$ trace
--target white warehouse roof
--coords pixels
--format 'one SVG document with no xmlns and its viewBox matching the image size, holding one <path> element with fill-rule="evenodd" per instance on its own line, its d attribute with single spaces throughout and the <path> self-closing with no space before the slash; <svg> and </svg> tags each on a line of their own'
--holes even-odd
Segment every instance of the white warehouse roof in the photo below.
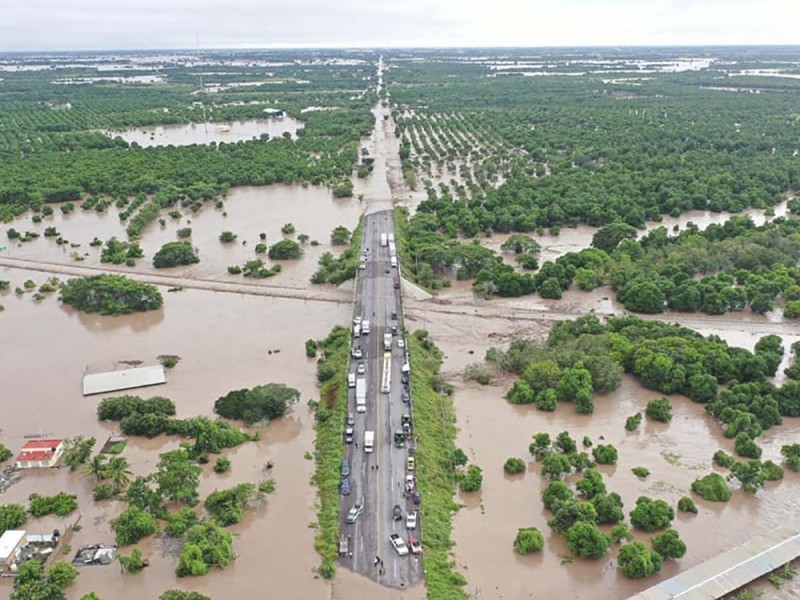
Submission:
<svg viewBox="0 0 800 600">
<path fill-rule="evenodd" d="M 140 367 L 93 374 L 85 374 L 83 380 L 83 396 L 141 387 L 167 383 L 163 365 Z"/>
<path fill-rule="evenodd" d="M 8 558 L 11 553 L 17 548 L 26 536 L 26 530 L 7 530 L 0 537 L 0 559 L 4 560 Z"/>
</svg>

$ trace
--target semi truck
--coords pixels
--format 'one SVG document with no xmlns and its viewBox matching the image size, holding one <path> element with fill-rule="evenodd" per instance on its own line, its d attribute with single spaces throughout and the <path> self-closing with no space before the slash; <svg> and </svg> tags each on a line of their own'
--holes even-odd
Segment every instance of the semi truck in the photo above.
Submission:
<svg viewBox="0 0 800 600">
<path fill-rule="evenodd" d="M 380 237 L 380 245 L 385 248 L 388 244 L 388 237 L 386 233 L 382 233 Z"/>
<path fill-rule="evenodd" d="M 364 451 L 367 453 L 373 453 L 375 435 L 374 431 L 365 431 L 364 436 Z"/>
<path fill-rule="evenodd" d="M 366 380 L 364 377 L 356 378 L 356 412 L 361 413 L 365 413 L 367 409 L 366 408 Z"/>
</svg>

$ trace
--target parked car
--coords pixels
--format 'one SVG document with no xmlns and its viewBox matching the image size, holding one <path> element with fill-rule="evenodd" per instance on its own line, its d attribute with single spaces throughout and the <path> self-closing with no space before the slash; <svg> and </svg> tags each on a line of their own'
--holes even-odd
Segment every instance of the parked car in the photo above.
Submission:
<svg viewBox="0 0 800 600">
<path fill-rule="evenodd" d="M 352 354 L 355 359 L 361 359 L 363 356 L 362 351 L 360 347 L 355 347 L 353 350 Z"/>
<path fill-rule="evenodd" d="M 353 323 L 354 325 L 358 325 L 361 323 L 362 319 L 362 317 L 360 316 L 355 316 L 353 319 Z"/>
<path fill-rule="evenodd" d="M 394 285 L 394 289 L 400 289 L 400 282 L 399 280 L 395 280 Z M 388 269 L 387 272 L 388 274 Z"/>
<path fill-rule="evenodd" d="M 342 480 L 341 485 L 341 494 L 344 495 L 349 495 L 351 490 L 350 482 L 349 478 L 346 478 Z"/>
<path fill-rule="evenodd" d="M 392 545 L 396 551 L 400 556 L 406 556 L 409 552 L 408 547 L 405 542 L 400 535 L 396 533 L 392 533 L 389 537 Z"/>
<path fill-rule="evenodd" d="M 415 467 L 415 458 L 413 457 L 408 457 L 407 460 L 407 470 L 410 471 L 414 471 Z"/>
<path fill-rule="evenodd" d="M 406 529 L 415 529 L 417 525 L 417 514 L 416 510 L 411 512 L 407 513 L 406 520 Z"/>
<path fill-rule="evenodd" d="M 414 491 L 415 483 L 414 476 L 411 474 L 407 474 L 405 477 L 405 486 L 406 492 L 410 492 L 409 493 Z"/>
<path fill-rule="evenodd" d="M 408 392 L 409 391 L 403 390 L 402 395 L 402 401 L 407 404 L 410 402 L 410 396 Z"/>
<path fill-rule="evenodd" d="M 344 479 L 345 478 L 349 477 L 350 473 L 350 467 L 349 462 L 345 459 L 344 459 L 341 464 L 341 475 Z"/>
<path fill-rule="evenodd" d="M 399 504 L 395 504 L 393 508 L 393 517 L 394 521 L 400 521 L 402 518 L 402 509 Z"/>
<path fill-rule="evenodd" d="M 420 542 L 416 537 L 410 536 L 408 540 L 408 545 L 413 555 L 418 555 L 422 553 L 422 547 Z"/>
<path fill-rule="evenodd" d="M 348 425 L 345 430 L 345 443 L 350 444 L 352 444 L 354 440 L 354 429 L 353 427 Z"/>
<path fill-rule="evenodd" d="M 405 347 L 405 343 L 403 338 L 402 337 L 397 340 L 397 342 L 398 348 L 402 348 L 401 349 Z"/>
<path fill-rule="evenodd" d="M 357 366 L 357 374 L 361 375 L 365 374 L 366 368 L 364 363 L 363 362 L 359 362 Z"/>
<path fill-rule="evenodd" d="M 346 523 L 350 524 L 355 523 L 358 518 L 363 512 L 363 506 L 361 503 L 357 503 L 351 507 L 346 517 Z"/>
<path fill-rule="evenodd" d="M 359 266 L 359 270 L 365 270 L 366 268 L 366 267 L 365 263 L 361 262 Z"/>
<path fill-rule="evenodd" d="M 354 413 L 352 412 L 348 412 L 346 425 L 350 426 L 354 426 L 355 420 Z"/>
<path fill-rule="evenodd" d="M 391 319 L 397 319 L 397 312 L 398 311 L 395 310 L 391 311 Z"/>
</svg>

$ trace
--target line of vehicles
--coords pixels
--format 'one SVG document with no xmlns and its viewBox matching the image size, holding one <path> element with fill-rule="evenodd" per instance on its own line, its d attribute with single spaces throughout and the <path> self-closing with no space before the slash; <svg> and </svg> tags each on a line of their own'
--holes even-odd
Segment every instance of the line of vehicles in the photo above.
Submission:
<svg viewBox="0 0 800 600">
<path fill-rule="evenodd" d="M 354 390 L 354 412 L 349 411 L 345 428 L 344 443 L 358 445 L 355 439 L 355 418 L 357 414 L 367 412 L 367 390 L 366 367 L 362 361 L 363 355 L 359 342 L 361 337 L 368 336 L 373 328 L 383 329 L 382 343 L 383 359 L 375 357 L 374 368 L 381 368 L 380 380 L 373 377 L 373 381 L 380 381 L 380 394 L 389 394 L 387 402 L 392 400 L 391 392 L 396 383 L 392 381 L 393 360 L 392 351 L 395 340 L 404 357 L 400 371 L 401 393 L 399 397 L 408 407 L 401 416 L 400 427 L 393 431 L 393 445 L 397 452 L 407 448 L 399 476 L 403 478 L 398 484 L 403 491 L 403 500 L 393 502 L 391 514 L 394 521 L 405 525 L 407 540 L 400 533 L 391 532 L 388 539 L 398 555 L 421 554 L 422 548 L 419 538 L 415 535 L 418 525 L 418 506 L 421 499 L 416 487 L 416 463 L 409 383 L 410 369 L 405 351 L 405 341 L 398 323 L 397 310 L 392 310 L 390 320 L 384 328 L 365 317 L 355 316 L 353 320 L 351 357 L 357 370 L 348 374 L 348 386 Z M 394 288 L 399 289 L 399 273 L 397 252 L 394 234 L 381 233 L 380 246 L 389 249 L 389 265 L 384 269 L 387 275 L 395 269 Z M 349 508 L 344 520 L 346 524 L 354 524 L 365 510 L 363 497 Z M 365 430 L 363 434 L 363 451 L 368 454 L 374 452 L 375 440 L 375 431 Z M 350 473 L 348 461 L 342 461 L 342 495 L 350 494 L 350 482 L 344 483 Z M 340 555 L 348 555 L 349 537 L 342 532 L 340 539 Z M 368 255 L 366 249 L 362 254 L 360 269 L 365 269 Z"/>
</svg>

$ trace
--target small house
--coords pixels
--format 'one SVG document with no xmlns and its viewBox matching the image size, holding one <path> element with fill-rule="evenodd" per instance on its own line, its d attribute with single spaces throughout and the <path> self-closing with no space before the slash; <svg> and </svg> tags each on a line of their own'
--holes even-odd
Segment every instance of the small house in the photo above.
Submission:
<svg viewBox="0 0 800 600">
<path fill-rule="evenodd" d="M 63 440 L 57 439 L 50 439 L 48 440 L 33 440 L 29 441 L 25 444 L 16 458 L 16 468 L 21 469 L 54 467 L 61 456 L 63 452 L 64 448 Z"/>
<path fill-rule="evenodd" d="M 0 537 L 0 570 L 11 570 L 12 564 L 16 563 L 22 546 L 26 537 L 26 530 L 7 530 Z"/>
</svg>

